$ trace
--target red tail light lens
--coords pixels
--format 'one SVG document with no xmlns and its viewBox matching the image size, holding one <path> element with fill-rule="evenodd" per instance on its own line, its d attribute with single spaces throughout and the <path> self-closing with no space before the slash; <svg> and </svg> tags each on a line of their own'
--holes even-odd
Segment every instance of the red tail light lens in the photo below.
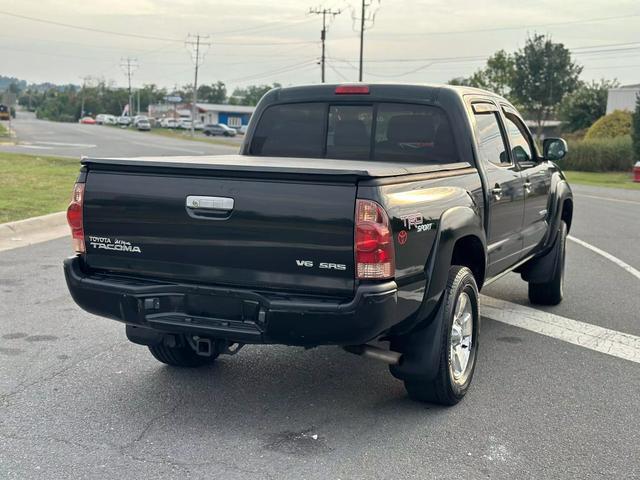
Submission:
<svg viewBox="0 0 640 480">
<path fill-rule="evenodd" d="M 335 94 L 368 94 L 370 93 L 368 85 L 341 85 L 336 87 Z"/>
<path fill-rule="evenodd" d="M 67 220 L 71 230 L 73 246 L 74 250 L 78 253 L 84 253 L 85 251 L 84 233 L 83 222 L 83 205 L 85 185 L 84 183 L 75 183 L 73 191 L 72 198 L 67 210 Z"/>
<path fill-rule="evenodd" d="M 356 200 L 355 234 L 355 251 L 356 275 L 358 279 L 389 279 L 394 277 L 395 273 L 394 250 L 388 215 L 381 206 L 372 200 Z"/>
</svg>

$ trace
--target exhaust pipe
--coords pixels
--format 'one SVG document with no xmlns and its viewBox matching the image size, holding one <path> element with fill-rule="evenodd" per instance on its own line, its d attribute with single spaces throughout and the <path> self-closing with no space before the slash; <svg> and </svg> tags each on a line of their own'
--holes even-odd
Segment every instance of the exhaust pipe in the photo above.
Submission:
<svg viewBox="0 0 640 480">
<path fill-rule="evenodd" d="M 344 348 L 347 352 L 366 357 L 386 363 L 390 365 L 399 365 L 402 355 L 401 353 L 365 344 L 363 345 L 345 346 Z"/>
</svg>

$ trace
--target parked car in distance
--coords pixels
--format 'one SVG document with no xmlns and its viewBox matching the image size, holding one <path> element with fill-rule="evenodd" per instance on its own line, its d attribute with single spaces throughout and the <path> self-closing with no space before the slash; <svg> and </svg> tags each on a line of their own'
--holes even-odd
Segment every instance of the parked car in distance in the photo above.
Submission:
<svg viewBox="0 0 640 480">
<path fill-rule="evenodd" d="M 196 121 L 194 124 L 194 129 L 197 130 L 203 130 L 204 128 L 204 123 L 199 121 Z"/>
<path fill-rule="evenodd" d="M 117 125 L 117 118 L 115 115 L 107 114 L 104 116 L 103 124 L 106 125 Z"/>
<path fill-rule="evenodd" d="M 169 123 L 175 124 L 175 119 L 171 118 L 163 118 L 159 120 L 159 123 L 160 127 L 165 128 L 171 128 L 173 127 L 169 127 Z"/>
<path fill-rule="evenodd" d="M 178 123 L 178 128 L 186 130 L 190 130 L 192 127 L 192 121 L 189 119 L 181 119 Z"/>
<path fill-rule="evenodd" d="M 117 124 L 121 126 L 129 126 L 131 123 L 131 117 L 127 116 L 121 116 L 117 118 Z"/>
<path fill-rule="evenodd" d="M 217 124 L 209 124 L 204 127 L 203 132 L 206 136 L 214 136 L 218 135 L 223 136 L 232 137 L 236 135 L 236 129 L 231 128 L 224 124 L 219 123 Z"/>
<path fill-rule="evenodd" d="M 97 124 L 101 125 L 105 123 L 106 114 L 98 114 L 95 119 L 95 120 Z"/>
<path fill-rule="evenodd" d="M 245 135 L 247 133 L 248 125 L 243 125 L 235 130 L 241 135 Z"/>
<path fill-rule="evenodd" d="M 260 100 L 252 119 L 252 133 L 245 138 L 239 155 L 150 158 L 84 158 L 67 215 L 76 255 L 64 261 L 66 280 L 73 299 L 86 311 L 125 323 L 128 340 L 147 347 L 158 361 L 177 367 L 211 365 L 220 354 L 235 354 L 244 344 L 276 344 L 307 347 L 335 344 L 352 353 L 385 362 L 413 399 L 453 406 L 467 394 L 477 362 L 481 326 L 479 290 L 511 271 L 526 281 L 531 304 L 558 305 L 564 297 L 565 246 L 574 211 L 572 191 L 557 163 L 567 154 L 567 143 L 561 138 L 544 138 L 541 152 L 520 114 L 506 98 L 479 89 L 446 85 L 367 84 L 323 85 L 273 89 Z M 482 359 L 509 363 L 509 357 L 499 358 L 494 349 Z M 218 124 L 208 132 L 227 131 Z"/>
<path fill-rule="evenodd" d="M 143 121 L 147 121 L 145 122 L 149 123 L 149 119 L 147 116 L 143 115 L 137 115 L 133 117 L 133 126 L 136 127 L 138 126 L 138 122 Z"/>
<path fill-rule="evenodd" d="M 96 120 L 91 117 L 87 116 L 85 116 L 79 120 L 79 123 L 84 124 L 89 124 L 93 125 L 96 124 Z"/>
<path fill-rule="evenodd" d="M 140 131 L 150 131 L 151 129 L 151 125 L 149 120 L 145 118 L 146 119 L 139 119 L 136 124 L 136 128 Z"/>
</svg>

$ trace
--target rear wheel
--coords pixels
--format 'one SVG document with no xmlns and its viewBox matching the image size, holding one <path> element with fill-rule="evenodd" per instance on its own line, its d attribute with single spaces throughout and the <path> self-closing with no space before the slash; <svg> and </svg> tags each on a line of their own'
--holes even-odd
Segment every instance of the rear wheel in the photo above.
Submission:
<svg viewBox="0 0 640 480">
<path fill-rule="evenodd" d="M 410 397 L 418 401 L 434 403 L 450 406 L 459 402 L 467 392 L 473 376 L 477 354 L 479 326 L 478 291 L 474 276 L 469 268 L 460 266 L 451 266 L 449 276 L 439 317 L 443 324 L 440 346 L 440 359 L 435 377 L 431 380 L 405 380 L 405 387 Z"/>
<path fill-rule="evenodd" d="M 212 364 L 219 355 L 218 351 L 214 349 L 209 356 L 203 356 L 196 353 L 195 349 L 191 346 L 189 341 L 183 336 L 175 346 L 169 346 L 162 343 L 148 347 L 154 358 L 161 362 L 171 366 L 192 368 Z"/>
<path fill-rule="evenodd" d="M 531 303 L 542 305 L 557 305 L 562 301 L 563 297 L 565 262 L 567 227 L 565 222 L 561 220 L 557 239 L 553 250 L 547 254 L 552 255 L 556 258 L 555 266 L 551 277 L 546 282 L 540 283 L 528 282 L 528 296 Z"/>
</svg>

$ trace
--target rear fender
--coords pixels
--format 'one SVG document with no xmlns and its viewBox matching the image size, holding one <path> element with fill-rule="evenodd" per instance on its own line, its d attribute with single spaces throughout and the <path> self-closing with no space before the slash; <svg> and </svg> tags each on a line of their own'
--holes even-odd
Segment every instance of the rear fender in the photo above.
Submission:
<svg viewBox="0 0 640 480">
<path fill-rule="evenodd" d="M 486 239 L 481 216 L 473 208 L 461 206 L 449 209 L 441 216 L 439 233 L 427 263 L 426 273 L 428 277 L 428 285 L 424 300 L 416 316 L 418 320 L 407 333 L 392 337 L 390 349 L 403 352 L 403 359 L 400 364 L 391 367 L 391 373 L 402 380 L 413 379 L 431 380 L 437 371 L 440 353 L 443 323 L 441 304 L 447 281 L 453 253 L 456 242 L 463 237 L 475 236 L 482 244 L 486 265 Z"/>
</svg>

